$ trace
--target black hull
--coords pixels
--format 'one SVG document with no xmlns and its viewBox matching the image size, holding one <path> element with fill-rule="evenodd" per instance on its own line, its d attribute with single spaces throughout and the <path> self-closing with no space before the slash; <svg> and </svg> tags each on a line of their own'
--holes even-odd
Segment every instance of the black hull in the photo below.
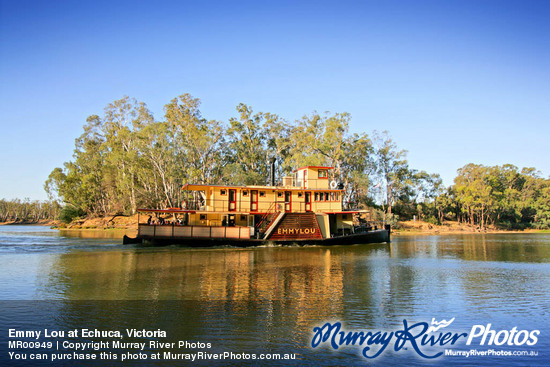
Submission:
<svg viewBox="0 0 550 367">
<path fill-rule="evenodd" d="M 146 237 L 141 237 L 131 238 L 124 235 L 123 244 L 146 244 L 157 246 L 176 245 L 180 245 L 188 247 L 222 247 L 226 246 L 237 247 L 250 247 L 270 244 L 285 245 L 298 245 L 303 246 L 307 245 L 326 246 L 336 246 L 360 244 L 390 242 L 390 229 L 382 229 L 361 233 L 322 239 L 292 240 L 280 240 L 244 239 L 212 238 L 188 238 L 166 237 L 156 237 L 152 238 Z"/>
</svg>

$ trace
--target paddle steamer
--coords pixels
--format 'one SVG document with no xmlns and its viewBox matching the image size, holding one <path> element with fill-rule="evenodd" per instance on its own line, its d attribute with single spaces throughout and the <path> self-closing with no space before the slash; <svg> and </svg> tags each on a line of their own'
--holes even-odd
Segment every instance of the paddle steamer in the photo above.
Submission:
<svg viewBox="0 0 550 367">
<path fill-rule="evenodd" d="M 234 186 L 187 184 L 182 187 L 184 201 L 179 208 L 138 210 L 138 234 L 136 238 L 124 237 L 124 243 L 180 244 L 193 247 L 232 246 L 244 247 L 261 245 L 267 243 L 309 245 L 339 245 L 390 242 L 390 226 L 366 221 L 361 224 L 357 221 L 358 211 L 344 210 L 343 205 L 344 190 L 334 181 L 329 180 L 331 167 L 308 166 L 297 169 L 293 176 L 283 177 L 281 185 L 275 185 L 272 163 L 270 186 Z"/>
</svg>

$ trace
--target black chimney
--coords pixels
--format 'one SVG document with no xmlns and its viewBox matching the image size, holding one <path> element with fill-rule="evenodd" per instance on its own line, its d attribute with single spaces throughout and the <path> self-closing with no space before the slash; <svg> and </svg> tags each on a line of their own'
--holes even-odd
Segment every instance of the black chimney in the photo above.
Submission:
<svg viewBox="0 0 550 367">
<path fill-rule="evenodd" d="M 270 159 L 269 157 L 270 171 L 270 180 L 271 186 L 275 186 L 275 166 L 276 158 L 272 157 Z"/>
</svg>

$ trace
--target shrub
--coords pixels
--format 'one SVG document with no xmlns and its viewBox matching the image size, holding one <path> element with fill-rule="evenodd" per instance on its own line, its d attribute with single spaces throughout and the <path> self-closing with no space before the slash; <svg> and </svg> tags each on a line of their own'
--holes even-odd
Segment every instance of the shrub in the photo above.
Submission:
<svg viewBox="0 0 550 367">
<path fill-rule="evenodd" d="M 73 221 L 74 219 L 79 217 L 85 213 L 80 209 L 70 204 L 66 204 L 61 210 L 58 219 L 63 222 L 65 223 L 69 223 Z"/>
</svg>

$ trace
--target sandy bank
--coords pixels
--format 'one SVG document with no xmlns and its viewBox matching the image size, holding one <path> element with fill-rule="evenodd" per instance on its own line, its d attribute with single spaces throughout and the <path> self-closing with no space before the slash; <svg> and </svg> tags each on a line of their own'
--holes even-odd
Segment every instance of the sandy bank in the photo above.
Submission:
<svg viewBox="0 0 550 367">
<path fill-rule="evenodd" d="M 60 228 L 75 229 L 133 229 L 137 230 L 138 216 L 137 214 L 132 216 L 126 216 L 118 215 L 102 217 L 91 218 L 87 218 L 76 220 L 67 225 L 59 225 Z"/>
<path fill-rule="evenodd" d="M 411 235 L 435 235 L 450 234 L 499 233 L 527 233 L 532 232 L 534 233 L 542 231 L 529 229 L 525 230 L 509 230 L 499 229 L 495 227 L 490 227 L 483 229 L 469 224 L 461 223 L 454 221 L 445 221 L 440 225 L 436 225 L 422 221 L 416 220 L 418 221 L 401 221 L 393 228 L 392 235 L 402 236 Z"/>
</svg>

